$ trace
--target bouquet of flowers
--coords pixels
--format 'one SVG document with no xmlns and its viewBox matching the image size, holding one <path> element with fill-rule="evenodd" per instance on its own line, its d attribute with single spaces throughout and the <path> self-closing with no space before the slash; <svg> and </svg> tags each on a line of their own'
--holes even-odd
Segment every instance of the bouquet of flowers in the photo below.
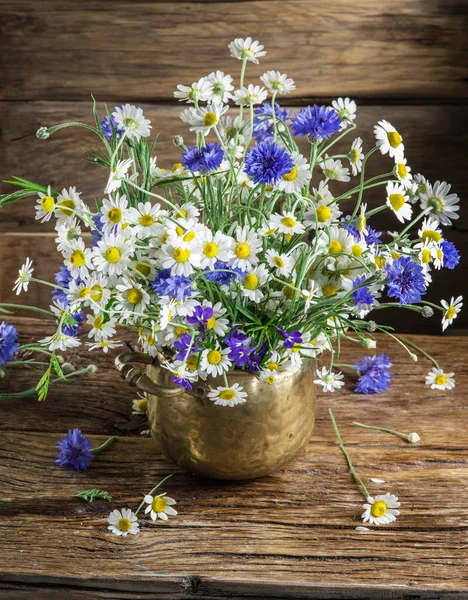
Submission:
<svg viewBox="0 0 468 600">
<path fill-rule="evenodd" d="M 58 331 L 40 342 L 53 354 L 81 345 L 77 335 L 84 321 L 90 325 L 88 348 L 107 351 L 120 345 L 115 336 L 122 327 L 136 327 L 142 349 L 152 357 L 158 356 L 177 384 L 191 391 L 196 381 L 207 382 L 209 400 L 228 407 L 248 400 L 240 384 L 228 385 L 227 372 L 237 369 L 251 371 L 266 385 L 276 385 L 279 373 L 297 372 L 304 360 L 318 359 L 326 350 L 327 362 L 318 368 L 316 381 L 327 392 L 343 386 L 343 374 L 334 372 L 341 338 L 348 338 L 367 348 L 375 348 L 375 330 L 391 334 L 391 329 L 366 319 L 370 312 L 396 305 L 429 316 L 440 309 L 443 330 L 455 319 L 461 307 L 461 297 L 438 306 L 423 300 L 434 269 L 455 268 L 460 254 L 441 230 L 458 217 L 459 199 L 445 182 L 430 183 L 420 174 L 413 175 L 405 157 L 402 135 L 385 119 L 374 125 L 375 145 L 365 150 L 360 137 L 354 138 L 346 154 L 333 154 L 335 144 L 356 130 L 356 103 L 348 98 L 334 100 L 331 106 L 308 106 L 294 113 L 278 104 L 278 98 L 296 89 L 293 79 L 272 69 L 260 76 L 261 84 L 245 83 L 246 66 L 267 54 L 260 43 L 249 38 L 229 43 L 230 55 L 241 62 L 239 87 L 235 87 L 233 77 L 218 70 L 187 86 L 181 84 L 173 95 L 187 105 L 179 117 L 194 136 L 190 146 L 178 135 L 173 141 L 181 150 L 179 162 L 169 167 L 154 157 L 155 141 L 149 142 L 152 127 L 141 108 L 125 103 L 100 119 L 94 101 L 94 125 L 75 123 L 40 128 L 36 135 L 43 140 L 66 126 L 81 126 L 95 133 L 103 147 L 90 152 L 88 158 L 109 173 L 102 200 L 86 202 L 74 186 L 59 191 L 15 177 L 10 182 L 21 189 L 0 198 L 1 205 L 29 196 L 36 196 L 36 218 L 42 222 L 54 219 L 63 265 L 56 274 L 50 315 L 56 319 Z M 373 153 L 388 155 L 389 172 L 366 179 L 366 166 Z M 401 232 L 381 232 L 371 227 L 371 217 L 385 210 L 392 228 L 401 222 Z M 34 281 L 32 260 L 27 259 L 14 285 L 18 294 Z M 453 379 L 435 365 L 429 383 L 441 389 L 453 386 Z M 382 205 L 369 209 L 364 192 L 379 187 L 382 191 Z M 378 380 L 369 373 L 368 391 L 379 391 Z M 55 362 L 51 363 L 38 389 L 45 389 Z M 224 376 L 224 385 L 212 388 L 209 378 Z M 375 356 L 371 367 L 378 370 L 381 360 Z M 299 142 L 309 149 L 303 155 Z"/>
</svg>

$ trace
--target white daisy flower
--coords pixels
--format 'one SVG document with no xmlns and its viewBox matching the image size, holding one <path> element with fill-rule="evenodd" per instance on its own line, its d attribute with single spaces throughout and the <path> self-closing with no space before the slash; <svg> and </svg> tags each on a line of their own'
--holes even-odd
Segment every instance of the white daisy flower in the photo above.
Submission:
<svg viewBox="0 0 468 600">
<path fill-rule="evenodd" d="M 191 219 L 196 221 L 200 214 L 200 210 L 192 203 L 186 202 L 172 211 L 172 218 L 181 221 L 182 226 L 184 224 L 183 221 L 187 221 Z"/>
<path fill-rule="evenodd" d="M 252 302 L 259 303 L 264 295 L 260 288 L 266 283 L 270 275 L 264 264 L 260 264 L 252 270 L 247 272 L 242 281 L 241 287 L 243 296 L 249 298 Z"/>
<path fill-rule="evenodd" d="M 94 343 L 88 342 L 86 343 L 90 351 L 97 349 L 102 349 L 103 353 L 107 353 L 109 349 L 115 349 L 122 346 L 122 343 L 117 341 L 107 340 L 101 340 Z"/>
<path fill-rule="evenodd" d="M 345 254 L 349 255 L 355 239 L 346 229 L 335 226 L 331 226 L 328 231 L 324 230 L 320 233 L 317 241 L 318 245 L 327 248 L 329 255 Z M 346 258 L 345 256 L 340 258 Z"/>
<path fill-rule="evenodd" d="M 296 218 L 293 212 L 283 212 L 283 214 L 275 213 L 271 215 L 271 221 L 278 231 L 279 231 L 286 235 L 300 234 L 304 233 L 305 229 L 304 225 L 299 221 Z"/>
<path fill-rule="evenodd" d="M 27 291 L 29 283 L 31 280 L 34 269 L 32 260 L 26 257 L 26 261 L 19 270 L 17 279 L 16 280 L 12 291 L 16 291 L 16 295 L 20 294 L 22 290 Z"/>
<path fill-rule="evenodd" d="M 301 290 L 301 292 L 305 302 L 305 311 L 308 311 L 312 303 L 314 303 L 314 300 L 318 298 L 320 290 L 319 285 L 313 280 L 309 280 L 309 287 Z"/>
<path fill-rule="evenodd" d="M 405 220 L 410 220 L 412 215 L 412 209 L 411 205 L 407 200 L 405 188 L 401 184 L 389 181 L 386 187 L 387 198 L 386 203 L 387 205 L 397 217 L 400 222 L 404 223 Z"/>
<path fill-rule="evenodd" d="M 263 74 L 260 79 L 268 90 L 273 93 L 286 94 L 291 92 L 297 88 L 293 79 L 288 77 L 286 74 L 282 74 L 278 71 L 270 70 Z"/>
<path fill-rule="evenodd" d="M 109 194 L 120 188 L 123 179 L 125 179 L 128 171 L 132 164 L 133 160 L 130 158 L 125 160 L 119 160 L 113 168 L 111 169 L 109 177 L 108 182 L 105 189 L 105 193 Z"/>
<path fill-rule="evenodd" d="M 230 348 L 220 349 L 218 343 L 214 348 L 206 349 L 202 352 L 199 370 L 200 368 L 200 375 L 204 380 L 208 374 L 214 377 L 221 375 L 231 367 L 232 363 L 228 356 L 230 352 Z"/>
<path fill-rule="evenodd" d="M 126 221 L 128 214 L 128 202 L 125 194 L 121 196 L 117 193 L 113 199 L 104 199 L 101 208 L 102 215 L 100 220 L 103 225 L 102 229 L 105 234 L 114 233 L 123 226 Z"/>
<path fill-rule="evenodd" d="M 398 180 L 402 183 L 407 187 L 411 185 L 412 183 L 411 167 L 407 166 L 407 159 L 402 157 L 401 161 L 395 163 L 393 171 Z"/>
<path fill-rule="evenodd" d="M 174 300 L 169 300 L 166 304 L 162 304 L 160 311 L 159 318 L 160 316 L 159 327 L 162 332 L 165 330 L 176 315 L 176 304 Z"/>
<path fill-rule="evenodd" d="M 137 516 L 130 509 L 124 508 L 120 511 L 116 509 L 111 512 L 108 518 L 109 525 L 108 530 L 117 535 L 121 536 L 125 536 L 128 534 L 139 534 L 139 525 Z"/>
<path fill-rule="evenodd" d="M 159 225 L 158 221 L 161 216 L 165 215 L 166 211 L 161 211 L 161 208 L 159 204 L 152 205 L 151 202 L 139 202 L 136 208 L 128 208 L 127 219 L 130 224 L 133 225 L 132 230 L 138 239 L 143 239 L 157 235 Z"/>
<path fill-rule="evenodd" d="M 36 214 L 35 219 L 41 221 L 41 223 L 49 221 L 55 210 L 55 200 L 51 194 L 51 186 L 49 185 L 47 189 L 47 193 L 38 192 L 39 199 L 37 200 L 36 209 Z"/>
<path fill-rule="evenodd" d="M 259 64 L 258 58 L 262 57 L 266 55 L 266 51 L 264 51 L 264 46 L 257 41 L 253 41 L 251 37 L 244 38 L 237 38 L 230 42 L 228 47 L 232 57 L 240 60 L 244 60 Z"/>
<path fill-rule="evenodd" d="M 349 169 L 343 166 L 340 160 L 335 160 L 331 158 L 326 157 L 326 159 L 319 164 L 327 180 L 332 180 L 337 181 L 346 182 L 350 181 Z"/>
<path fill-rule="evenodd" d="M 348 98 L 340 98 L 332 101 L 332 106 L 336 111 L 341 121 L 341 130 L 345 129 L 355 120 L 356 116 L 357 107 L 355 101 L 351 100 L 347 97 Z"/>
<path fill-rule="evenodd" d="M 128 239 L 119 233 L 118 235 L 111 235 L 103 236 L 101 240 L 97 242 L 97 246 L 93 249 L 93 260 L 96 270 L 108 276 L 119 275 L 123 274 L 130 262 L 130 257 L 133 251 L 133 245 L 129 243 Z"/>
<path fill-rule="evenodd" d="M 229 320 L 223 317 L 227 312 L 220 302 L 215 303 L 214 306 L 209 300 L 204 300 L 202 304 L 203 307 L 208 307 L 212 308 L 213 312 L 213 316 L 207 321 L 206 328 L 207 331 L 212 331 L 222 338 L 224 338 L 229 329 Z"/>
<path fill-rule="evenodd" d="M 219 99 L 222 103 L 226 103 L 231 97 L 231 91 L 235 88 L 232 84 L 233 79 L 231 75 L 226 75 L 221 71 L 217 71 L 209 74 L 205 79 L 209 86 L 210 87 L 208 99 Z"/>
<path fill-rule="evenodd" d="M 150 495 L 145 495 L 144 502 L 148 505 L 145 510 L 145 514 L 150 514 L 151 519 L 154 521 L 158 518 L 162 520 L 168 520 L 168 516 L 176 516 L 178 513 L 172 506 L 176 504 L 175 500 L 164 493 L 154 497 Z"/>
<path fill-rule="evenodd" d="M 57 238 L 54 239 L 57 245 L 57 249 L 61 252 L 69 246 L 70 242 L 81 237 L 82 231 L 80 227 L 76 218 L 74 218 L 63 224 L 57 223 L 55 228 L 58 234 Z"/>
<path fill-rule="evenodd" d="M 257 104 L 262 104 L 267 98 L 268 94 L 264 87 L 258 86 L 254 86 L 253 84 L 249 84 L 248 87 L 243 87 L 235 91 L 232 97 L 234 101 L 237 105 L 249 106 Z"/>
<path fill-rule="evenodd" d="M 63 224 L 72 219 L 76 216 L 80 216 L 83 209 L 84 205 L 80 197 L 80 193 L 77 192 L 75 187 L 71 187 L 67 190 L 65 187 L 57 198 L 55 211 L 55 215 L 59 224 Z"/>
<path fill-rule="evenodd" d="M 213 270 L 216 261 L 228 262 L 234 257 L 233 249 L 233 239 L 216 230 L 215 236 L 210 229 L 206 228 L 205 227 L 201 249 L 202 258 L 200 267 L 204 268 L 208 267 Z"/>
<path fill-rule="evenodd" d="M 91 275 L 78 283 L 76 280 L 72 280 L 69 285 L 69 291 L 67 295 L 70 302 L 81 304 L 95 309 L 106 305 L 111 293 L 108 284 L 107 278 L 98 273 L 92 273 Z"/>
<path fill-rule="evenodd" d="M 387 120 L 380 120 L 374 128 L 374 133 L 376 137 L 376 143 L 383 155 L 388 153 L 390 157 L 395 159 L 395 162 L 402 162 L 403 159 L 404 147 L 401 135 L 396 130 Z"/>
<path fill-rule="evenodd" d="M 179 245 L 176 241 L 169 241 L 160 249 L 159 258 L 163 268 L 170 268 L 173 275 L 190 275 L 193 271 L 195 267 L 200 267 L 201 259 L 201 249 L 199 245 L 192 245 L 192 246 L 181 244 Z"/>
<path fill-rule="evenodd" d="M 441 305 L 445 310 L 442 320 L 442 330 L 444 331 L 448 326 L 452 324 L 453 320 L 457 317 L 458 313 L 460 312 L 463 305 L 463 298 L 464 297 L 460 296 L 455 299 L 454 297 L 451 298 L 450 303 L 444 300 L 441 301 Z"/>
<path fill-rule="evenodd" d="M 210 133 L 212 128 L 217 126 L 221 118 L 230 107 L 222 104 L 218 101 L 212 101 L 204 107 L 194 108 L 191 109 L 189 114 L 186 115 L 187 121 L 191 126 L 190 131 L 195 132 L 199 132 L 206 136 Z"/>
<path fill-rule="evenodd" d="M 93 314 L 87 314 L 87 323 L 92 327 L 88 334 L 88 338 L 93 338 L 97 341 L 105 340 L 114 335 L 116 331 L 115 326 L 115 320 L 111 318 L 105 323 L 105 315 L 102 313 L 97 313 Z"/>
<path fill-rule="evenodd" d="M 421 195 L 426 193 L 429 186 L 429 182 L 421 173 L 416 173 L 408 185 L 408 192 L 410 196 L 410 202 L 414 203 L 421 199 L 420 198 Z"/>
<path fill-rule="evenodd" d="M 300 192 L 303 187 L 308 185 L 311 178 L 311 174 L 307 160 L 298 152 L 295 151 L 290 154 L 290 158 L 292 159 L 294 164 L 290 172 L 283 175 L 278 184 L 278 189 L 288 193 Z"/>
<path fill-rule="evenodd" d="M 334 200 L 333 194 L 330 191 L 327 183 L 323 179 L 319 184 L 319 188 L 312 188 L 309 197 L 312 201 L 317 202 L 323 202 L 328 204 Z"/>
<path fill-rule="evenodd" d="M 379 495 L 367 498 L 367 502 L 362 506 L 365 510 L 361 517 L 365 523 L 378 525 L 385 524 L 389 524 L 395 521 L 400 514 L 399 508 L 400 504 L 397 497 L 392 494 L 387 493 L 384 495 Z"/>
<path fill-rule="evenodd" d="M 207 227 L 201 223 L 199 223 L 194 219 L 189 218 L 188 220 L 179 220 L 179 222 L 166 222 L 166 230 L 168 233 L 167 243 L 184 248 L 191 248 L 202 245 L 206 232 L 209 231 Z"/>
<path fill-rule="evenodd" d="M 193 82 L 191 86 L 180 85 L 176 86 L 178 91 L 174 91 L 174 97 L 181 101 L 194 104 L 200 101 L 205 101 L 209 99 L 211 94 L 211 87 L 210 83 L 206 78 L 202 77 L 197 82 Z"/>
<path fill-rule="evenodd" d="M 135 399 L 132 402 L 132 414 L 138 414 L 136 415 L 146 414 L 147 412 L 148 399 L 146 397 L 143 397 Z"/>
<path fill-rule="evenodd" d="M 314 380 L 315 384 L 323 386 L 323 392 L 332 392 L 344 386 L 344 382 L 340 380 L 342 380 L 344 376 L 341 372 L 337 373 L 330 372 L 325 366 L 320 370 L 318 368 L 316 372 L 318 379 Z"/>
<path fill-rule="evenodd" d="M 445 182 L 436 181 L 434 185 L 428 184 L 426 192 L 420 194 L 421 204 L 421 208 L 424 210 L 428 209 L 429 213 L 433 219 L 446 226 L 451 225 L 452 221 L 459 218 L 458 212 L 460 207 L 458 206 L 459 200 L 458 195 L 454 193 L 450 194 L 451 185 Z"/>
<path fill-rule="evenodd" d="M 123 279 L 119 279 L 119 283 L 116 285 L 117 293 L 117 303 L 114 305 L 112 310 L 117 312 L 122 311 L 122 317 L 128 317 L 132 316 L 132 313 L 143 313 L 150 301 L 150 297 L 141 284 L 124 277 Z"/>
<path fill-rule="evenodd" d="M 234 383 L 232 386 L 226 387 L 219 386 L 215 390 L 211 390 L 208 394 L 208 399 L 212 401 L 216 405 L 228 406 L 232 407 L 238 404 L 242 404 L 246 402 L 247 393 L 243 391 L 243 389 L 238 383 Z"/>
<path fill-rule="evenodd" d="M 138 140 L 142 137 L 147 137 L 150 135 L 151 121 L 145 118 L 142 109 L 133 105 L 126 104 L 119 107 L 115 107 L 115 110 L 112 114 L 118 126 L 123 129 L 127 137 L 130 139 L 134 138 Z"/>
<path fill-rule="evenodd" d="M 454 373 L 446 373 L 441 369 L 433 367 L 431 371 L 427 374 L 425 380 L 425 384 L 430 386 L 431 389 L 446 390 L 450 390 L 454 388 L 455 384 Z"/>
<path fill-rule="evenodd" d="M 51 336 L 48 336 L 38 341 L 42 345 L 47 346 L 50 351 L 58 350 L 65 351 L 68 349 L 80 346 L 82 344 L 79 340 L 72 336 L 67 335 L 61 331 L 58 331 Z"/>
<path fill-rule="evenodd" d="M 419 249 L 418 258 L 421 265 L 425 270 L 430 270 L 430 264 L 436 256 L 436 249 L 432 242 L 422 242 L 415 245 L 414 248 Z M 391 259 L 399 258 L 400 254 L 396 251 L 391 254 Z"/>
<path fill-rule="evenodd" d="M 353 175 L 355 176 L 361 172 L 362 164 L 362 160 L 364 159 L 364 155 L 362 151 L 362 139 L 358 136 L 353 142 L 350 151 L 347 155 L 349 160 Z"/>
<path fill-rule="evenodd" d="M 310 207 L 304 214 L 304 224 L 306 227 L 323 228 L 330 226 L 334 221 L 335 223 L 342 214 L 336 203 L 332 203 L 321 200 L 314 207 Z"/>
<path fill-rule="evenodd" d="M 268 384 L 269 385 L 273 385 L 277 386 L 279 384 L 278 375 L 278 370 L 266 369 L 262 369 L 259 376 L 260 380 Z"/>
<path fill-rule="evenodd" d="M 438 243 L 442 241 L 442 236 L 439 222 L 432 217 L 427 217 L 423 219 L 420 229 L 418 231 L 418 235 L 423 242 L 428 243 Z"/>
<path fill-rule="evenodd" d="M 89 276 L 89 270 L 93 270 L 94 266 L 92 262 L 92 251 L 90 248 L 86 248 L 83 240 L 80 238 L 71 241 L 63 251 L 64 263 L 70 272 L 73 278 L 81 278 Z"/>
<path fill-rule="evenodd" d="M 229 266 L 245 269 L 257 264 L 259 259 L 258 259 L 257 255 L 262 249 L 262 242 L 257 236 L 256 231 L 246 225 L 242 228 L 239 226 L 236 227 L 234 247 L 233 248 L 235 256 L 229 261 Z"/>
<path fill-rule="evenodd" d="M 273 249 L 271 249 L 266 252 L 266 260 L 270 267 L 274 268 L 278 274 L 288 278 L 291 273 L 295 263 L 294 259 L 286 254 L 277 251 Z"/>
</svg>

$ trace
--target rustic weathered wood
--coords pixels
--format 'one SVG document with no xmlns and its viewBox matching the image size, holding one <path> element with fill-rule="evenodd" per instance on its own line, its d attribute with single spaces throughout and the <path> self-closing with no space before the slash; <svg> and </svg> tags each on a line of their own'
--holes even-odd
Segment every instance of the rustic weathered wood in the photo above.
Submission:
<svg viewBox="0 0 468 600">
<path fill-rule="evenodd" d="M 99 97 L 105 96 L 128 101 L 130 88 L 134 99 L 149 100 L 170 98 L 178 83 L 189 83 L 216 68 L 235 73 L 241 65 L 229 57 L 227 45 L 235 37 L 253 36 L 265 45 L 268 55 L 258 66 L 249 67 L 251 75 L 260 76 L 266 68 L 275 68 L 292 76 L 298 85 L 294 96 L 299 98 L 340 94 L 394 98 L 468 98 L 466 47 L 467 6 L 456 0 L 407 0 L 353 1 L 352 6 L 345 0 L 289 0 L 286 4 L 280 0 L 240 2 L 201 1 L 113 2 L 111 12 L 108 3 L 85 0 L 80 2 L 13 0 L 1 0 L 1 54 L 12 59 L 5 61 L 2 99 L 87 99 L 90 91 Z"/>
<path fill-rule="evenodd" d="M 40 404 L 32 400 L 0 400 L 0 497 L 11 498 L 13 503 L 0 505 L 0 595 L 8 600 L 29 597 L 49 600 L 66 596 L 78 600 L 90 598 L 263 598 L 465 598 L 468 594 L 467 552 L 468 416 L 465 397 L 468 387 L 467 338 L 410 338 L 430 348 L 444 366 L 456 372 L 457 387 L 451 393 L 433 391 L 422 384 L 429 362 L 409 363 L 401 347 L 380 337 L 378 348 L 389 353 L 395 366 L 391 390 L 379 396 L 354 395 L 351 375 L 340 394 L 319 394 L 317 424 L 306 453 L 287 469 L 272 476 L 248 483 L 210 481 L 184 474 L 157 453 L 153 442 L 121 427 L 142 418 L 131 416 L 130 397 L 113 369 L 111 356 L 99 360 L 98 373 L 51 389 L 51 398 Z M 176 473 L 164 489 L 178 500 L 179 516 L 164 524 L 143 520 L 140 536 L 120 540 L 106 531 L 105 517 L 113 508 L 136 505 L 141 495 L 170 471 Z M 363 533 L 357 532 L 362 500 L 337 446 L 327 412 L 331 405 L 357 469 L 372 492 L 389 491 L 399 494 L 403 513 L 394 525 Z M 80 426 L 97 444 L 116 431 L 119 439 L 82 474 L 60 469 L 54 463 L 56 441 L 68 427 Z M 416 430 L 423 439 L 416 447 L 390 435 L 352 427 L 353 420 L 389 426 L 405 431 Z M 96 502 L 90 505 L 70 497 L 81 490 L 94 487 L 108 490 L 114 497 L 111 504 Z M 15 321 L 26 336 L 35 334 L 44 323 L 26 319 Z M 350 363 L 365 352 L 345 344 L 341 361 Z M 79 349 L 73 361 L 80 365 L 88 361 L 87 352 Z M 12 390 L 32 379 L 29 375 L 22 383 L 12 379 Z M 371 477 L 386 480 L 380 485 L 370 481 Z"/>
</svg>

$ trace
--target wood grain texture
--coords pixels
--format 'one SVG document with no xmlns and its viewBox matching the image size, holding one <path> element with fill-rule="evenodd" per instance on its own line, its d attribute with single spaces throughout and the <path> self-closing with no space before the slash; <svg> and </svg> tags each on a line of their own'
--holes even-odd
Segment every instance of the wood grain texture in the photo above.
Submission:
<svg viewBox="0 0 468 600">
<path fill-rule="evenodd" d="M 52 388 L 50 398 L 42 404 L 29 400 L 0 401 L 0 496 L 13 499 L 12 504 L 0 505 L 0 593 L 3 598 L 25 598 L 28 592 L 40 599 L 59 599 L 57 589 L 71 598 L 281 598 L 464 598 L 468 593 L 467 555 L 468 413 L 466 401 L 468 367 L 464 358 L 468 349 L 467 338 L 411 338 L 431 349 L 443 365 L 456 371 L 457 388 L 449 393 L 433 391 L 422 384 L 429 363 L 409 364 L 400 347 L 379 337 L 379 349 L 391 354 L 395 377 L 389 392 L 372 397 L 353 394 L 351 375 L 340 394 L 319 394 L 317 426 L 305 454 L 284 471 L 256 481 L 244 483 L 210 481 L 184 474 L 156 453 L 153 442 L 111 426 L 141 418 L 130 416 L 131 396 L 117 379 L 110 356 L 99 362 L 100 371 L 91 377 Z M 126 540 L 107 533 L 105 518 L 112 508 L 137 505 L 141 494 L 170 471 L 175 473 L 164 489 L 178 500 L 179 516 L 166 524 L 143 519 L 141 535 Z M 357 469 L 372 492 L 389 491 L 399 494 L 403 513 L 396 524 L 366 533 L 356 532 L 362 500 L 337 445 L 327 413 L 331 405 Z M 68 427 L 79 426 L 98 444 L 111 432 L 121 434 L 111 449 L 98 456 L 87 473 L 77 473 L 60 469 L 54 463 L 56 441 Z M 423 441 L 414 447 L 395 437 L 351 426 L 354 420 L 393 427 L 404 431 L 417 430 Z M 70 496 L 91 486 L 108 490 L 114 497 L 112 503 L 86 504 Z M 33 320 L 22 320 L 23 335 L 34 335 L 43 324 Z M 345 344 L 343 363 L 357 359 L 355 348 Z M 88 361 L 80 348 L 75 356 L 77 363 Z M 371 477 L 385 480 L 386 484 L 371 483 Z"/>
<path fill-rule="evenodd" d="M 259 77 L 267 67 L 287 73 L 297 81 L 295 98 L 341 95 L 394 98 L 468 98 L 468 64 L 466 60 L 468 15 L 467 4 L 454 0 L 382 0 L 378 2 L 334 0 L 280 0 L 240 2 L 202 1 L 113 2 L 111 11 L 107 2 L 48 0 L 1 0 L 2 17 L 0 33 L 1 53 L 5 57 L 3 99 L 87 99 L 91 90 L 97 97 L 105 96 L 128 101 L 130 84 L 134 100 L 170 99 L 178 83 L 189 83 L 216 68 L 235 73 L 241 65 L 229 57 L 227 45 L 235 37 L 253 36 L 265 45 L 269 56 L 260 65 L 249 67 L 250 76 Z"/>
</svg>

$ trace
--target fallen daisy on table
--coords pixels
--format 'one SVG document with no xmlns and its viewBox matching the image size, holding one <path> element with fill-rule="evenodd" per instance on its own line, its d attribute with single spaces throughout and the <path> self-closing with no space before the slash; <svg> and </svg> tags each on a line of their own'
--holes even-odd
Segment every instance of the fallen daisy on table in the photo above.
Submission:
<svg viewBox="0 0 468 600">
<path fill-rule="evenodd" d="M 445 373 L 441 368 L 433 367 L 431 371 L 427 374 L 424 382 L 432 388 L 430 389 L 446 390 L 450 390 L 454 388 L 455 384 L 454 373 Z"/>
<path fill-rule="evenodd" d="M 152 520 L 154 521 L 158 518 L 167 521 L 169 516 L 175 516 L 179 513 L 171 506 L 177 503 L 173 498 L 167 496 L 163 493 L 155 497 L 149 494 L 144 497 L 144 502 L 148 504 L 145 510 L 145 514 L 150 514 Z"/>
<path fill-rule="evenodd" d="M 138 534 L 140 530 L 137 515 L 127 508 L 124 508 L 120 511 L 116 509 L 111 512 L 108 518 L 109 525 L 108 529 L 113 533 L 120 536 L 125 536 L 128 534 Z"/>
</svg>

